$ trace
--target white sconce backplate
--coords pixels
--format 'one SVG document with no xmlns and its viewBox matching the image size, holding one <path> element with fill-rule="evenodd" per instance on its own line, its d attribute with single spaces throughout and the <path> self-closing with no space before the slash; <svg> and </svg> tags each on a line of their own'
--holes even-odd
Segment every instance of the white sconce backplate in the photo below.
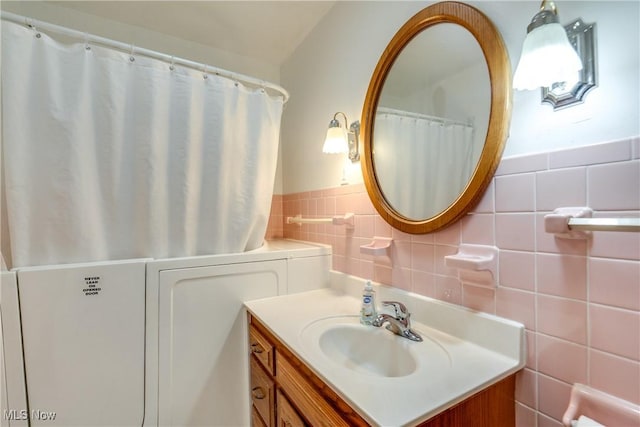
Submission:
<svg viewBox="0 0 640 427">
<path fill-rule="evenodd" d="M 597 86 L 597 70 L 595 36 L 595 23 L 586 24 L 579 18 L 565 27 L 569 41 L 573 46 L 581 59 L 583 66 L 582 70 L 576 74 L 576 81 L 572 82 L 561 82 L 555 83 L 550 87 L 542 87 L 542 102 L 547 103 L 553 106 L 554 111 L 568 107 L 582 102 L 588 91 Z"/>
</svg>

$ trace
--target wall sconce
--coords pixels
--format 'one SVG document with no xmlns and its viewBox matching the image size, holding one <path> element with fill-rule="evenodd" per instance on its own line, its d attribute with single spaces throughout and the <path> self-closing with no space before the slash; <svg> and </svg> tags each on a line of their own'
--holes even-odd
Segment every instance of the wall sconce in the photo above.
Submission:
<svg viewBox="0 0 640 427">
<path fill-rule="evenodd" d="M 360 159 L 359 150 L 359 141 L 358 137 L 360 130 L 360 124 L 358 120 L 351 124 L 348 131 L 346 128 L 348 120 L 345 114 L 338 111 L 330 122 L 323 148 L 323 153 L 347 153 L 350 160 L 354 163 Z M 337 119 L 338 115 L 343 115 L 345 123 L 345 128 L 343 128 Z"/>
<path fill-rule="evenodd" d="M 583 102 L 583 98 L 590 89 L 596 86 L 595 23 L 586 24 L 579 18 L 563 28 L 559 23 L 557 9 L 553 1 L 543 0 L 539 11 L 533 18 L 527 29 L 527 36 L 524 42 L 521 57 L 514 76 L 514 90 L 531 90 L 542 87 L 542 101 L 551 104 L 555 110 Z"/>
</svg>

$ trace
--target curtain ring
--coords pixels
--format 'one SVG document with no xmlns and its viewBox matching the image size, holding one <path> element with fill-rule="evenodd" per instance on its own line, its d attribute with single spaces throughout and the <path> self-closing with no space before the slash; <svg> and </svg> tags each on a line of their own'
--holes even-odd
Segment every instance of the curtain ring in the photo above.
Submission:
<svg viewBox="0 0 640 427">
<path fill-rule="evenodd" d="M 135 61 L 134 52 L 135 47 L 132 43 L 131 45 L 129 61 L 130 59 L 130 62 L 134 62 Z"/>
<path fill-rule="evenodd" d="M 31 19 L 27 18 L 25 18 L 25 22 L 27 26 L 33 30 L 36 38 L 41 38 L 41 34 L 40 33 L 37 29 L 35 25 Z"/>
<path fill-rule="evenodd" d="M 172 72 L 175 68 L 174 64 L 175 60 L 175 57 L 173 56 L 171 56 L 171 60 L 169 68 Z"/>
<path fill-rule="evenodd" d="M 89 51 L 91 50 L 91 46 L 89 45 L 88 34 L 86 31 L 84 34 L 85 50 Z"/>
<path fill-rule="evenodd" d="M 203 79 L 208 79 L 207 70 L 207 65 L 205 64 L 203 64 Z"/>
</svg>

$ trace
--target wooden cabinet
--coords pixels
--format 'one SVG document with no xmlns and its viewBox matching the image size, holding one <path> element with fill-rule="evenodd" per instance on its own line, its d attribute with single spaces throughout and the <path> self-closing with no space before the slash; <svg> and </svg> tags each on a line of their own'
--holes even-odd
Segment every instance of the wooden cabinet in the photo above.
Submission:
<svg viewBox="0 0 640 427">
<path fill-rule="evenodd" d="M 252 409 L 252 426 L 283 427 L 317 426 L 321 427 L 356 426 L 369 426 L 367 422 L 276 338 L 254 317 L 249 314 L 249 333 Z M 515 374 L 489 387 L 422 423 L 419 427 L 463 427 L 472 425 L 479 427 L 513 427 L 515 423 Z"/>
<path fill-rule="evenodd" d="M 274 425 L 275 413 L 275 386 L 274 382 L 268 374 L 261 368 L 253 357 L 250 360 L 250 377 L 251 395 L 254 412 L 257 412 L 263 420 L 264 424 L 270 426 Z"/>
<path fill-rule="evenodd" d="M 301 418 L 285 396 L 279 390 L 277 393 L 277 427 L 303 427 L 306 425 L 303 419 Z"/>
<path fill-rule="evenodd" d="M 250 322 L 249 334 L 250 344 L 250 352 L 255 358 L 269 374 L 271 376 L 275 375 L 274 366 L 274 347 L 269 340 L 268 340 L 257 330 L 254 322 L 252 325 Z"/>
<path fill-rule="evenodd" d="M 255 407 L 256 406 L 252 406 L 251 421 L 251 427 L 265 427 L 267 426 L 258 412 Z"/>
<path fill-rule="evenodd" d="M 249 339 L 251 380 L 252 426 L 285 427 L 309 426 L 332 427 L 369 426 L 366 422 L 347 404 L 294 355 L 255 318 L 249 314 Z"/>
</svg>

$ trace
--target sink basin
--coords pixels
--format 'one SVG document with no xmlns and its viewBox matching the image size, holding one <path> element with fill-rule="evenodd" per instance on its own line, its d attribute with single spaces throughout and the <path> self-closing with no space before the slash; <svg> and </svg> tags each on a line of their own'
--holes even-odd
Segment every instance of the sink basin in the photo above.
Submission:
<svg viewBox="0 0 640 427">
<path fill-rule="evenodd" d="M 340 316 L 320 319 L 309 323 L 301 332 L 301 339 L 305 349 L 320 355 L 332 364 L 365 375 L 391 378 L 408 376 L 429 367 L 435 372 L 451 366 L 451 362 L 448 354 L 444 348 L 436 342 L 422 334 L 426 341 L 420 342 L 414 342 L 394 334 L 384 328 L 360 325 L 358 316 Z"/>
<path fill-rule="evenodd" d="M 319 345 L 324 354 L 336 363 L 355 371 L 387 377 L 399 377 L 408 375 L 416 370 L 416 361 L 406 346 L 396 340 L 394 335 L 383 329 L 365 327 L 361 325 L 344 324 L 332 327 L 323 332 L 319 338 Z"/>
</svg>

